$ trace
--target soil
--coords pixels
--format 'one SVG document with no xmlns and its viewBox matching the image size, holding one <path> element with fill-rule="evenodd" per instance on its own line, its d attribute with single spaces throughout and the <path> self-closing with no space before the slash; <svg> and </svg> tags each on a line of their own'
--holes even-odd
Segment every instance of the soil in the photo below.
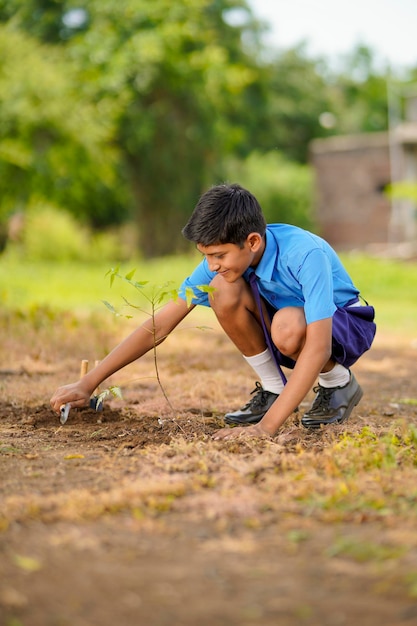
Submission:
<svg viewBox="0 0 417 626">
<path fill-rule="evenodd" d="M 400 625 L 417 624 L 417 564 L 415 467 L 408 470 L 411 505 L 405 513 L 362 512 L 360 507 L 348 514 L 332 508 L 318 510 L 299 497 L 302 490 L 316 489 L 318 480 L 343 480 L 313 469 L 343 432 L 360 433 L 365 428 L 384 433 L 395 420 L 417 425 L 415 374 L 417 346 L 412 337 L 378 336 L 374 348 L 353 368 L 366 394 L 346 425 L 311 433 L 300 426 L 298 413 L 290 418 L 275 441 L 213 442 L 210 435 L 223 424 L 224 411 L 243 405 L 254 385 L 250 370 L 216 327 L 210 334 L 185 329 L 160 347 L 158 364 L 165 390 L 174 410 L 169 407 L 154 377 L 152 354 L 117 374 L 109 383 L 122 386 L 123 399 L 108 398 L 101 413 L 86 409 L 71 412 L 64 426 L 49 407 L 49 398 L 56 387 L 77 378 L 81 358 L 98 359 L 119 338 L 120 328 L 101 329 L 91 318 L 78 322 L 71 319 L 41 319 L 22 320 L 14 327 L 11 319 L 3 323 L 0 419 L 0 626 L 106 626 L 112 624 L 158 626 L 288 626 Z M 336 547 L 349 540 L 359 545 L 400 546 L 402 550 L 384 558 L 355 558 Z M 292 471 L 298 462 L 302 471 Z"/>
</svg>

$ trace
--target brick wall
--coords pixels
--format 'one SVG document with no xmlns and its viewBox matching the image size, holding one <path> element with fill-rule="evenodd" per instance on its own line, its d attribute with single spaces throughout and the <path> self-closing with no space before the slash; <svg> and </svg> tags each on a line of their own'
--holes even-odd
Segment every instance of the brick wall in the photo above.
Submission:
<svg viewBox="0 0 417 626">
<path fill-rule="evenodd" d="M 322 236 L 338 250 L 364 248 L 369 244 L 387 243 L 389 236 L 389 224 L 391 212 L 391 203 L 384 193 L 384 188 L 390 181 L 390 162 L 388 133 L 372 133 L 374 134 L 323 139 L 313 141 L 310 148 L 311 162 L 315 171 L 316 185 L 316 196 L 315 201 L 316 219 Z"/>
</svg>

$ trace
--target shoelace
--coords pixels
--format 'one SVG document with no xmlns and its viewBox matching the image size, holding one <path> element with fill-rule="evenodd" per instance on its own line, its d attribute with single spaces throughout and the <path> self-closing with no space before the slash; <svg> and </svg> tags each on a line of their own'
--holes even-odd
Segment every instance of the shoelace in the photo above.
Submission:
<svg viewBox="0 0 417 626">
<path fill-rule="evenodd" d="M 317 395 L 313 403 L 311 410 L 323 409 L 327 410 L 329 406 L 331 396 L 333 392 L 333 388 L 327 388 L 319 385 L 315 387 L 314 386 L 313 390 Z"/>
<path fill-rule="evenodd" d="M 251 395 L 255 394 L 253 398 L 245 405 L 244 409 L 251 407 L 255 408 L 264 406 L 267 402 L 268 398 L 268 393 L 270 392 L 264 390 L 261 384 L 257 380 L 255 388 L 251 393 Z"/>
</svg>

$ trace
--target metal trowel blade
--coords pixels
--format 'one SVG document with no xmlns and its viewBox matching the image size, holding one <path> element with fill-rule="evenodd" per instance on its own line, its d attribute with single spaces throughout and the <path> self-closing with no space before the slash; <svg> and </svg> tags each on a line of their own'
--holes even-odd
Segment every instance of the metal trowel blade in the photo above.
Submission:
<svg viewBox="0 0 417 626">
<path fill-rule="evenodd" d="M 61 406 L 60 409 L 60 422 L 61 424 L 65 424 L 68 418 L 71 407 L 71 403 L 65 403 L 67 404 Z"/>
</svg>

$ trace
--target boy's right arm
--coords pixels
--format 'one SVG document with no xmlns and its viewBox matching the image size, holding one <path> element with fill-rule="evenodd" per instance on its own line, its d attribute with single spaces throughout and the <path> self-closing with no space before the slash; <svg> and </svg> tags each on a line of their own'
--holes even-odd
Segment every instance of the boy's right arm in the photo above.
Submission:
<svg viewBox="0 0 417 626">
<path fill-rule="evenodd" d="M 194 307 L 194 305 L 189 306 L 186 301 L 180 299 L 168 302 L 154 317 L 155 328 L 153 330 L 153 320 L 150 318 L 134 331 L 116 347 L 93 369 L 80 380 L 74 383 L 60 387 L 55 392 L 50 401 L 53 410 L 59 413 L 61 406 L 70 402 L 72 407 L 79 407 L 87 405 L 94 390 L 108 377 L 125 366 L 142 356 L 154 347 L 154 343 L 160 344 L 186 316 Z"/>
</svg>

